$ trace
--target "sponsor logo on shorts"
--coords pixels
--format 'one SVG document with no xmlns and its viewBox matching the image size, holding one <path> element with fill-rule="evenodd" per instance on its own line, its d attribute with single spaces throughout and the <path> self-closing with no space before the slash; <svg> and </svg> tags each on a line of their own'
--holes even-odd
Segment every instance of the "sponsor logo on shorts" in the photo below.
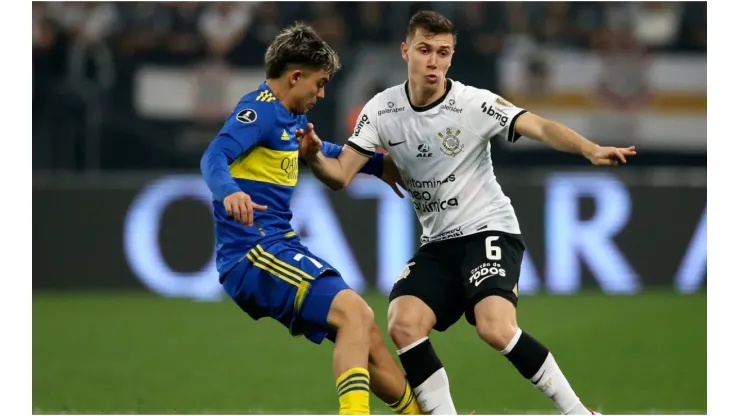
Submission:
<svg viewBox="0 0 740 416">
<path fill-rule="evenodd" d="M 494 263 L 484 263 L 474 269 L 470 271 L 471 275 L 469 281 L 477 287 L 484 281 L 490 277 L 498 276 L 505 277 L 506 273 L 505 269 L 502 267 L 500 263 L 492 262 Z"/>
</svg>

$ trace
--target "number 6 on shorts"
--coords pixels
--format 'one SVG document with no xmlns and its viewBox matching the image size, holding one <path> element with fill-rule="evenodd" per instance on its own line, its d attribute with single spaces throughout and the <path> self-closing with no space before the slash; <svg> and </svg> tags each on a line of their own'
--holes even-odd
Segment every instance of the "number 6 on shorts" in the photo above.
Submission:
<svg viewBox="0 0 740 416">
<path fill-rule="evenodd" d="M 501 260 L 501 250 L 499 246 L 492 244 L 499 239 L 499 236 L 488 236 L 485 241 L 486 251 L 486 258 L 489 260 L 496 261 Z"/>
</svg>

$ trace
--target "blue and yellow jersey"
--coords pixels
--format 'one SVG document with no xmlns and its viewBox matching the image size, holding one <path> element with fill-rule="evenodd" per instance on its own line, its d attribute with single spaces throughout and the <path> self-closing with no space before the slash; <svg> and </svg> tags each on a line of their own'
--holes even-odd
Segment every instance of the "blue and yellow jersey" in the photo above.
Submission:
<svg viewBox="0 0 740 416">
<path fill-rule="evenodd" d="M 217 268 L 221 276 L 228 271 L 248 253 L 257 243 L 277 238 L 290 238 L 296 235 L 290 224 L 291 216 L 290 201 L 299 176 L 298 143 L 295 136 L 296 129 L 306 129 L 307 116 L 290 113 L 279 101 L 264 82 L 258 89 L 243 96 L 215 138 L 206 150 L 201 160 L 201 172 L 213 196 L 216 243 Z M 228 216 L 223 205 L 224 197 L 240 190 L 248 194 L 254 202 L 267 206 L 267 211 L 254 211 L 254 225 L 245 226 Z M 343 147 L 323 141 L 322 152 L 328 157 L 337 158 Z"/>
</svg>

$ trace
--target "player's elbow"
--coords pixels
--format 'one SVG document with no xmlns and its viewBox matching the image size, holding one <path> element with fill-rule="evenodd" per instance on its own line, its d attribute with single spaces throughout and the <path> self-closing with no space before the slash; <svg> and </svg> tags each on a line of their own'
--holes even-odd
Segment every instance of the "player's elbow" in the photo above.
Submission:
<svg viewBox="0 0 740 416">
<path fill-rule="evenodd" d="M 335 178 L 325 181 L 326 185 L 331 189 L 335 191 L 339 191 L 345 188 L 349 185 L 349 181 L 341 178 L 339 178 L 333 179 Z"/>
</svg>

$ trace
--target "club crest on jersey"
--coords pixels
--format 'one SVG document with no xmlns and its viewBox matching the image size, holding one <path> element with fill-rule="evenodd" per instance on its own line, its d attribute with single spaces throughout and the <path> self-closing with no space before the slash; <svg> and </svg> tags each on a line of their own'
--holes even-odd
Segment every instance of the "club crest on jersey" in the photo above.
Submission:
<svg viewBox="0 0 740 416">
<path fill-rule="evenodd" d="M 453 157 L 462 152 L 464 148 L 464 144 L 462 144 L 458 136 L 462 132 L 458 128 L 454 133 L 452 128 L 446 128 L 444 132 L 439 132 L 438 135 L 442 140 L 442 145 L 439 149 L 445 154 Z"/>
</svg>

